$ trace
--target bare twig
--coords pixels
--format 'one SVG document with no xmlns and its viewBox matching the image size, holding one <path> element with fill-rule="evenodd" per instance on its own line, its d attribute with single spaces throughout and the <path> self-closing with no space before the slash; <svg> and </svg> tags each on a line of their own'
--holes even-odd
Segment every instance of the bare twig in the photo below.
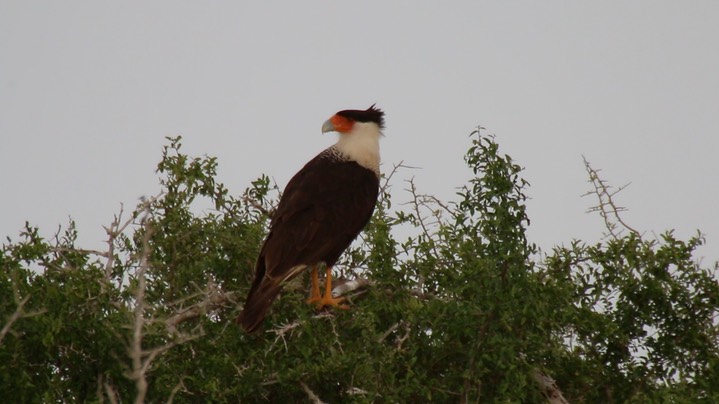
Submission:
<svg viewBox="0 0 719 404">
<path fill-rule="evenodd" d="M 208 285 L 208 290 L 205 299 L 195 304 L 180 311 L 176 314 L 166 320 L 167 326 L 171 333 L 175 333 L 178 325 L 182 323 L 196 318 L 216 310 L 229 304 L 235 305 L 237 302 L 237 292 L 224 292 L 218 289 L 213 285 Z"/>
<path fill-rule="evenodd" d="M 14 313 L 10 317 L 0 332 L 0 342 L 1 342 L 9 330 L 13 323 L 23 316 L 23 308 L 31 296 L 28 295 L 19 303 Z"/>
<path fill-rule="evenodd" d="M 172 404 L 177 393 L 182 389 L 182 390 L 186 390 L 186 388 L 184 384 L 184 377 L 185 379 L 184 375 L 180 380 L 175 386 L 172 390 L 171 393 L 166 402 L 168 404 Z"/>
<path fill-rule="evenodd" d="M 428 208 L 431 212 L 432 210 L 428 205 L 427 199 L 423 198 L 421 195 L 417 194 L 417 190 L 414 182 L 414 178 L 407 181 L 410 187 L 406 191 L 412 195 L 412 200 L 408 202 L 411 205 L 416 217 L 418 225 L 419 224 L 423 234 L 428 240 L 431 240 L 433 235 L 429 228 L 430 224 L 426 223 L 422 211 L 422 207 Z M 435 257 L 439 257 L 440 255 L 436 248 L 436 244 L 432 243 L 432 252 Z M 437 221 L 431 224 L 436 225 L 441 222 L 441 218 L 435 215 Z M 420 287 L 424 284 L 421 278 L 419 283 Z"/>
<path fill-rule="evenodd" d="M 431 235 L 426 224 L 420 208 L 421 204 L 418 197 L 416 187 L 414 182 L 414 178 L 405 181 L 409 184 L 409 189 L 405 190 L 412 195 L 412 200 L 407 203 L 411 204 L 416 216 L 418 224 L 419 224 L 422 230 L 422 233 L 428 237 L 432 236 Z"/>
<path fill-rule="evenodd" d="M 109 253 L 101 251 L 89 249 L 76 248 L 58 247 L 54 247 L 49 250 L 58 253 L 62 253 L 71 252 L 83 254 L 96 255 L 102 257 L 107 257 Z"/>
<path fill-rule="evenodd" d="M 275 212 L 276 208 L 273 206 L 268 210 L 261 204 L 256 200 L 246 195 L 241 197 L 243 202 L 250 205 L 259 211 L 268 218 L 272 218 Z"/>
<path fill-rule="evenodd" d="M 392 333 L 401 325 L 402 321 L 398 322 L 393 325 L 378 338 L 377 343 L 381 343 Z"/>
<path fill-rule="evenodd" d="M 124 212 L 124 205 L 120 204 L 120 212 L 114 216 L 113 222 L 112 222 L 109 227 L 102 226 L 108 236 L 107 242 L 108 246 L 108 250 L 105 256 L 107 259 L 105 267 L 105 277 L 108 282 L 110 281 L 115 257 L 115 243 L 116 239 L 134 220 L 134 218 L 130 218 L 121 224 L 122 216 Z"/>
<path fill-rule="evenodd" d="M 286 340 L 285 335 L 301 325 L 303 323 L 299 321 L 295 321 L 275 329 L 269 330 L 266 332 L 272 332 L 276 334 L 276 338 L 275 339 L 267 351 L 265 355 L 267 355 L 272 349 L 279 340 L 282 339 L 286 353 L 288 349 Z"/>
<path fill-rule="evenodd" d="M 26 312 L 24 309 L 25 304 L 30 300 L 30 294 L 20 300 L 19 296 L 19 292 L 16 291 L 15 295 L 15 299 L 17 303 L 17 307 L 11 316 L 7 320 L 4 326 L 0 331 L 0 345 L 6 335 L 10 330 L 12 326 L 17 320 L 34 316 L 42 314 L 48 310 L 43 309 L 36 311 L 30 312 Z"/>
<path fill-rule="evenodd" d="M 598 212 L 605 222 L 605 226 L 611 237 L 615 239 L 619 238 L 623 230 L 626 229 L 638 236 L 641 237 L 640 233 L 623 221 L 619 213 L 625 211 L 627 208 L 616 205 L 613 199 L 614 196 L 626 188 L 629 184 L 620 187 L 614 190 L 599 176 L 599 170 L 593 168 L 583 155 L 584 166 L 589 176 L 589 181 L 594 189 L 584 194 L 584 196 L 591 195 L 595 195 L 598 199 L 598 205 L 590 208 L 587 212 Z M 623 229 L 617 229 L 617 224 L 621 225 Z"/>
<path fill-rule="evenodd" d="M 532 375 L 535 380 L 539 385 L 543 393 L 547 399 L 549 403 L 554 404 L 567 404 L 569 403 L 563 395 L 561 391 L 558 387 L 555 381 L 550 376 L 546 375 L 535 369 L 532 373 Z"/>
<path fill-rule="evenodd" d="M 266 331 L 268 333 L 276 333 L 276 338 L 266 352 L 265 355 L 269 354 L 280 339 L 282 339 L 286 351 L 288 349 L 287 344 L 285 337 L 288 333 L 291 334 L 291 332 L 299 327 L 305 323 L 299 320 Z M 335 316 L 331 312 L 327 311 L 324 311 L 311 317 L 311 319 L 315 319 L 330 318 Z"/>
<path fill-rule="evenodd" d="M 405 332 L 403 336 L 398 338 L 396 342 L 397 350 L 401 351 L 403 343 L 407 340 L 409 339 L 411 330 L 411 324 L 407 322 L 403 321 L 402 325 L 405 330 Z"/>
<path fill-rule="evenodd" d="M 403 320 L 401 320 L 393 325 L 378 338 L 377 342 L 382 343 L 390 335 L 401 327 L 405 330 L 404 334 L 400 337 L 397 337 L 395 340 L 396 347 L 398 351 L 400 351 L 404 342 L 409 339 L 411 328 L 411 324 Z"/>
<path fill-rule="evenodd" d="M 382 185 L 381 183 L 380 190 L 380 195 L 384 194 L 389 187 L 390 181 L 400 168 L 415 169 L 419 169 L 419 167 L 415 167 L 406 165 L 404 165 L 404 161 L 400 161 L 399 163 L 393 164 L 393 168 L 389 174 L 384 175 L 384 181 Z"/>
<path fill-rule="evenodd" d="M 117 394 L 113 387 L 106 381 L 104 383 L 105 390 L 109 400 L 111 404 L 117 404 L 118 402 L 117 398 Z"/>
<path fill-rule="evenodd" d="M 120 210 L 118 214 L 114 215 L 112 223 L 108 226 L 102 226 L 108 237 L 106 241 L 108 247 L 107 251 L 103 253 L 95 252 L 91 250 L 87 250 L 88 253 L 96 253 L 106 258 L 104 271 L 107 283 L 111 281 L 112 271 L 114 265 L 114 261 L 116 257 L 115 251 L 115 247 L 118 237 L 120 237 L 130 225 L 135 224 L 140 211 L 133 212 L 132 216 L 123 221 L 124 205 L 120 203 Z M 158 194 L 148 198 L 142 198 L 142 209 L 146 215 L 149 214 L 149 208 L 163 195 L 163 191 Z M 104 284 L 102 286 L 104 291 Z"/>
<path fill-rule="evenodd" d="M 457 213 L 450 208 L 450 204 L 454 204 L 454 201 L 449 204 L 442 201 L 434 195 L 424 194 L 417 195 L 420 197 L 424 205 L 428 207 L 430 203 L 434 204 L 449 214 L 453 217 L 457 218 Z"/>
<path fill-rule="evenodd" d="M 300 382 L 300 385 L 303 389 L 312 403 L 315 404 L 326 404 L 307 386 L 304 382 Z"/>
<path fill-rule="evenodd" d="M 369 394 L 369 392 L 363 389 L 355 387 L 352 387 L 348 389 L 347 388 L 346 393 L 351 396 L 355 395 L 364 396 L 365 396 Z"/>
<path fill-rule="evenodd" d="M 277 377 L 277 373 L 275 372 L 276 373 L 272 373 L 269 378 L 265 380 L 260 383 L 261 386 L 266 386 L 275 384 L 279 383 L 279 381 Z"/>
</svg>

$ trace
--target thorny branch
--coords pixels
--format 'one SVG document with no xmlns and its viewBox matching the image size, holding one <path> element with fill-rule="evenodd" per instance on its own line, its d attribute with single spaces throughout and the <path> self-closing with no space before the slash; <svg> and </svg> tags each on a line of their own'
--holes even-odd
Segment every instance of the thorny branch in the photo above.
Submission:
<svg viewBox="0 0 719 404">
<path fill-rule="evenodd" d="M 424 195 L 418 194 L 414 181 L 414 177 L 408 181 L 409 187 L 410 188 L 405 190 L 410 193 L 412 197 L 412 200 L 406 203 L 411 205 L 417 222 L 422 230 L 422 234 L 429 240 L 432 240 L 433 232 L 430 231 L 430 226 L 436 228 L 442 224 L 441 210 L 433 209 L 429 204 L 438 202 L 436 198 L 432 199 Z M 435 220 L 431 222 L 427 222 L 427 218 L 423 213 L 423 208 L 428 209 Z M 440 257 L 440 253 L 438 252 L 434 243 L 431 244 L 432 251 L 435 257 Z M 445 205 L 440 204 L 439 206 L 454 216 L 454 213 Z M 424 282 L 420 282 L 420 288 L 423 283 Z"/>
<path fill-rule="evenodd" d="M 256 209 L 268 218 L 271 219 L 275 213 L 276 207 L 273 206 L 269 209 L 266 208 L 255 199 L 246 195 L 242 197 L 242 201 L 247 204 L 251 205 L 252 207 Z"/>
<path fill-rule="evenodd" d="M 404 165 L 404 161 L 400 161 L 399 163 L 393 165 L 393 169 L 386 175 L 384 175 L 384 182 L 380 186 L 380 190 L 379 194 L 381 195 L 385 194 L 390 185 L 390 181 L 400 168 L 413 169 L 418 169 L 418 167 L 408 166 L 409 165 Z"/>
<path fill-rule="evenodd" d="M 207 287 L 206 296 L 203 300 L 178 312 L 166 320 L 166 324 L 169 331 L 174 334 L 178 325 L 184 322 L 194 319 L 228 305 L 236 305 L 238 299 L 236 292 L 224 292 L 218 288 L 216 284 L 210 283 Z"/>
<path fill-rule="evenodd" d="M 410 186 L 406 191 L 410 193 L 412 197 L 412 200 L 404 204 L 411 204 L 423 231 L 428 237 L 432 235 L 428 232 L 428 225 L 435 226 L 441 225 L 443 222 L 442 212 L 445 212 L 453 217 L 457 217 L 457 213 L 449 207 L 449 205 L 441 201 L 436 197 L 432 195 L 418 193 L 414 181 L 414 177 L 406 181 Z M 433 222 L 425 223 L 425 219 L 421 214 L 421 208 L 427 209 L 434 219 Z"/>
<path fill-rule="evenodd" d="M 133 212 L 132 216 L 124 221 L 122 219 L 124 212 L 124 205 L 121 203 L 119 213 L 114 215 L 112 223 L 108 226 L 102 226 L 108 237 L 106 241 L 108 248 L 106 252 L 97 254 L 106 257 L 104 272 L 106 282 L 110 282 L 112 278 L 112 272 L 115 259 L 116 258 L 115 249 L 117 238 L 120 237 L 129 226 L 135 223 L 140 211 Z M 157 195 L 144 200 L 142 204 L 146 217 L 149 217 L 149 208 L 162 194 L 162 192 Z M 100 286 L 104 289 L 105 285 Z"/>
<path fill-rule="evenodd" d="M 285 335 L 301 325 L 303 323 L 299 321 L 295 321 L 275 329 L 269 330 L 267 332 L 272 332 L 276 334 L 276 338 L 275 339 L 267 351 L 265 355 L 269 353 L 279 340 L 281 339 L 284 345 L 286 353 L 288 349 L 286 340 Z"/>
<path fill-rule="evenodd" d="M 425 222 L 425 218 L 421 211 L 421 204 L 418 197 L 416 187 L 414 183 L 414 178 L 410 178 L 412 179 L 406 181 L 409 185 L 409 189 L 405 190 L 412 195 L 412 200 L 407 203 L 411 204 L 417 220 L 417 222 L 422 230 L 423 234 L 429 237 L 430 233 L 427 226 L 429 226 Z M 438 255 L 434 248 L 433 246 L 433 252 Z"/>
<path fill-rule="evenodd" d="M 603 219 L 610 236 L 615 239 L 619 238 L 623 230 L 626 229 L 640 237 L 640 233 L 623 221 L 619 213 L 627 210 L 626 208 L 616 205 L 613 199 L 614 196 L 626 188 L 629 184 L 620 187 L 614 190 L 598 175 L 601 170 L 593 169 L 589 163 L 583 155 L 583 161 L 589 177 L 589 181 L 594 189 L 584 194 L 583 196 L 594 195 L 598 198 L 598 205 L 589 209 L 588 212 L 598 212 Z M 617 229 L 617 224 L 621 225 L 623 229 Z"/>
</svg>

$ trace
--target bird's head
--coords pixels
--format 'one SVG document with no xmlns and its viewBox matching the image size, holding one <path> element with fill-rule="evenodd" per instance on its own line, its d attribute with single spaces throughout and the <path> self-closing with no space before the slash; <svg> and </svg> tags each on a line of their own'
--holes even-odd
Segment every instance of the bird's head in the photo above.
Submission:
<svg viewBox="0 0 719 404">
<path fill-rule="evenodd" d="M 365 110 L 343 110 L 336 113 L 322 125 L 322 133 L 337 131 L 340 135 L 338 142 L 332 147 L 346 158 L 354 161 L 363 166 L 372 170 L 379 175 L 380 156 L 379 151 L 379 142 L 384 126 L 384 112 L 373 105 Z"/>
<path fill-rule="evenodd" d="M 349 134 L 358 129 L 371 125 L 376 126 L 375 130 L 379 132 L 384 128 L 384 112 L 373 105 L 365 110 L 343 110 L 338 112 L 322 124 L 322 132 L 337 132 L 341 134 Z"/>
</svg>

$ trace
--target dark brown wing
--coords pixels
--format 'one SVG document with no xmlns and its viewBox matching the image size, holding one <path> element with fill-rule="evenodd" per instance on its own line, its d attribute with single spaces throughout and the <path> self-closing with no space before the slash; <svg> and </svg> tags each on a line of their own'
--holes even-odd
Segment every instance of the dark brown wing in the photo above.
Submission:
<svg viewBox="0 0 719 404">
<path fill-rule="evenodd" d="M 334 265 L 344 250 L 349 246 L 369 220 L 375 207 L 379 189 L 379 179 L 375 173 L 351 161 L 341 161 L 324 152 L 312 160 L 289 181 L 271 223 L 270 232 L 262 247 L 255 270 L 255 277 L 242 313 L 237 321 L 249 332 L 256 330 L 285 282 L 294 277 L 310 266 L 323 262 L 330 266 Z"/>
</svg>

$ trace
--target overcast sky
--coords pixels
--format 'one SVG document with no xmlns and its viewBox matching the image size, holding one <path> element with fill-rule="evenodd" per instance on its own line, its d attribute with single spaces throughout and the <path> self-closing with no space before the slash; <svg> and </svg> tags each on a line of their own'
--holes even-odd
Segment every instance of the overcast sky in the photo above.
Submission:
<svg viewBox="0 0 719 404">
<path fill-rule="evenodd" d="M 630 210 L 623 216 L 630 225 L 650 234 L 674 227 L 682 238 L 702 229 L 709 243 L 699 253 L 711 262 L 719 258 L 719 217 L 716 213 L 719 165 L 719 1 L 516 2 L 322 1 L 303 2 L 177 1 L 128 2 L 0 0 L 0 170 L 2 182 L 0 236 L 16 239 L 26 219 L 50 235 L 71 216 L 78 222 L 82 247 L 96 248 L 105 237 L 101 225 L 109 223 L 121 204 L 134 208 L 140 196 L 155 194 L 159 188 L 154 171 L 167 135 L 182 135 L 186 153 L 219 157 L 220 180 L 236 195 L 264 172 L 283 186 L 305 162 L 334 141 L 334 135 L 320 135 L 321 123 L 339 109 L 364 108 L 375 102 L 388 113 L 382 148 L 384 170 L 401 161 L 422 169 L 400 173 L 398 179 L 416 177 L 420 190 L 450 199 L 470 175 L 461 158 L 469 145 L 468 134 L 479 124 L 495 135 L 502 149 L 526 168 L 524 175 L 529 182 L 530 239 L 545 248 L 577 238 L 593 242 L 602 236 L 602 219 L 584 212 L 596 201 L 580 196 L 589 189 L 582 154 L 614 185 L 632 184 L 618 196 L 618 202 Z M 396 182 L 395 197 L 403 201 L 401 180 Z"/>
</svg>

